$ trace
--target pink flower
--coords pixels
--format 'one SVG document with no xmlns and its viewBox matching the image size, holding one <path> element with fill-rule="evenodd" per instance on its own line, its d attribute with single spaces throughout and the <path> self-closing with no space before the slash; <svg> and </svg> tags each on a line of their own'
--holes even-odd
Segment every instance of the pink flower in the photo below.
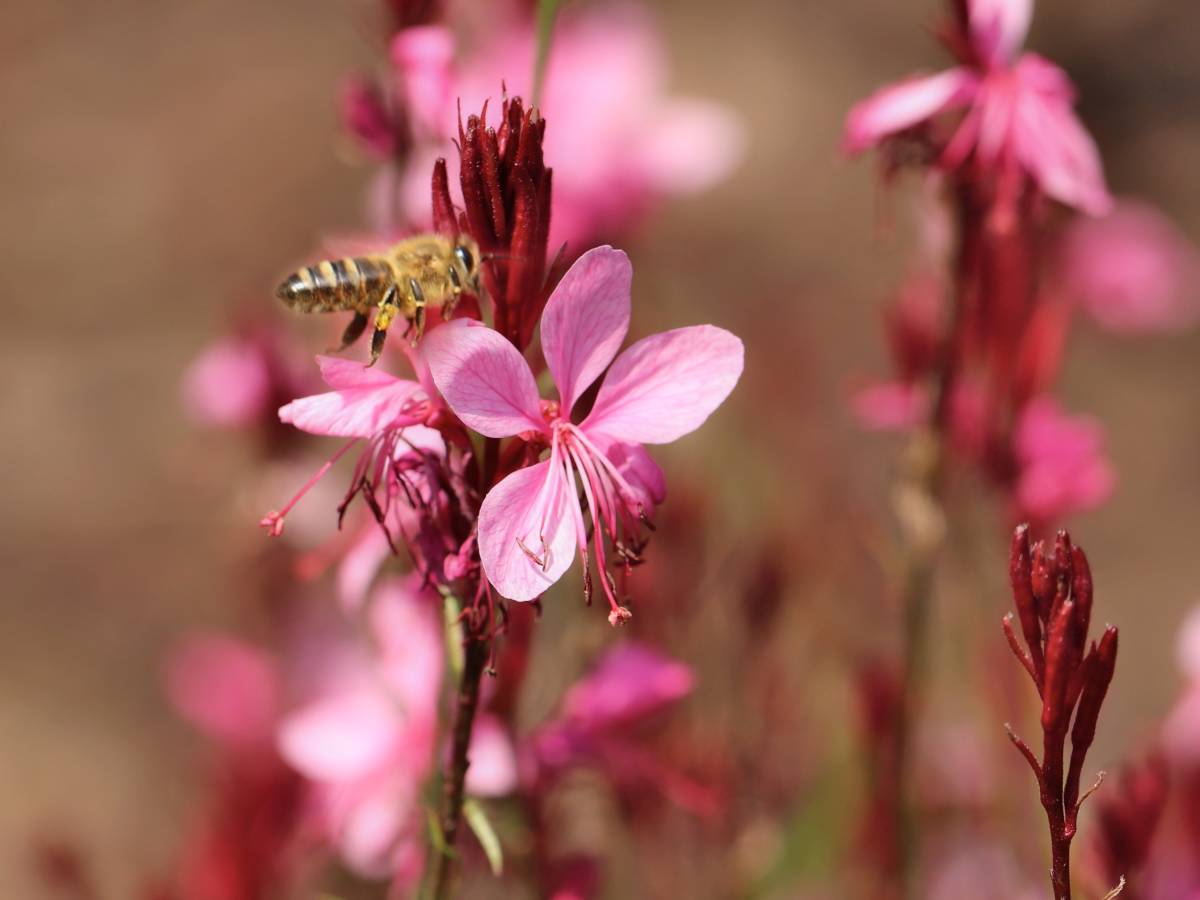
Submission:
<svg viewBox="0 0 1200 900">
<path fill-rule="evenodd" d="M 1021 412 L 1014 432 L 1014 450 L 1019 469 L 1015 491 L 1016 501 L 1022 515 L 1046 522 L 1062 518 L 1073 513 L 1093 509 L 1107 500 L 1115 486 L 1115 473 L 1104 453 L 1105 443 L 1102 427 L 1091 417 L 1066 415 L 1053 398 L 1043 395 L 1030 401 Z"/>
<path fill-rule="evenodd" d="M 1200 607 L 1196 607 L 1188 616 L 1181 627 L 1178 645 L 1178 656 L 1181 669 L 1185 677 L 1200 686 Z"/>
<path fill-rule="evenodd" d="M 606 565 L 605 534 L 620 558 L 637 553 L 639 528 L 665 496 L 663 475 L 641 444 L 671 442 L 699 427 L 733 389 L 743 369 L 743 346 L 739 339 L 720 328 L 704 325 L 678 329 L 643 339 L 616 356 L 629 327 L 632 268 L 624 253 L 605 246 L 586 252 L 565 275 L 547 303 L 541 321 L 542 350 L 559 392 L 559 401 L 541 404 L 532 372 L 518 350 L 498 333 L 472 320 L 458 320 L 439 327 L 425 339 L 425 351 L 436 384 L 450 407 L 468 427 L 490 438 L 517 436 L 546 443 L 550 457 L 506 476 L 484 499 L 478 518 L 479 553 L 486 575 L 501 594 L 514 600 L 534 600 L 562 576 L 579 550 L 588 579 L 587 529 L 575 486 L 578 475 L 592 522 L 597 563 L 614 624 L 630 614 L 617 603 Z M 608 369 L 590 412 L 578 425 L 570 417 L 579 397 Z"/>
<path fill-rule="evenodd" d="M 928 392 L 921 384 L 892 381 L 871 384 L 857 390 L 851 398 L 852 411 L 860 423 L 867 429 L 883 431 L 907 431 L 920 425 L 928 416 Z"/>
<path fill-rule="evenodd" d="M 217 634 L 199 634 L 189 638 L 174 649 L 167 663 L 166 676 L 167 693 L 177 711 L 203 734 L 225 747 L 246 748 L 269 743 L 280 701 L 278 675 L 274 662 L 265 652 L 239 639 Z"/>
<path fill-rule="evenodd" d="M 333 391 L 295 400 L 279 409 L 280 420 L 309 433 L 352 438 L 336 452 L 281 510 L 268 513 L 259 523 L 275 536 L 282 533 L 286 516 L 295 505 L 349 449 L 361 441 L 366 442 L 355 469 L 346 503 L 358 492 L 390 483 L 388 478 L 406 467 L 419 467 L 426 456 L 445 457 L 445 445 L 439 433 L 423 424 L 441 404 L 435 393 L 419 382 L 397 378 L 381 370 L 349 360 L 323 356 L 317 358 L 322 377 Z M 382 515 L 390 509 L 391 492 L 377 505 Z"/>
<path fill-rule="evenodd" d="M 689 667 L 666 657 L 647 645 L 631 641 L 617 645 L 607 652 L 586 677 L 575 683 L 565 694 L 559 718 L 574 728 L 589 731 L 597 731 L 631 725 L 676 704 L 691 693 L 695 678 Z"/>
<path fill-rule="evenodd" d="M 321 824 L 349 867 L 365 877 L 394 877 L 399 887 L 411 885 L 419 875 L 425 826 L 420 792 L 433 770 L 438 729 L 438 705 L 443 675 L 443 644 L 441 626 L 430 598 L 419 593 L 414 582 L 390 581 L 377 590 L 367 613 L 367 638 L 323 629 L 308 648 L 296 655 L 308 683 L 304 688 L 305 699 L 280 721 L 277 738 L 282 757 L 315 785 Z M 480 778 L 467 780 L 469 791 L 507 793 L 516 781 L 511 749 L 484 728 L 471 750 Z"/>
<path fill-rule="evenodd" d="M 742 154 L 742 126 L 727 109 L 709 101 L 671 97 L 666 90 L 667 72 L 661 39 L 647 15 L 634 7 L 601 8 L 562 14 L 556 24 L 539 108 L 550 124 L 545 136 L 545 157 L 554 170 L 551 245 L 587 246 L 590 239 L 626 229 L 662 197 L 700 191 L 724 179 Z M 489 37 L 476 54 L 462 60 L 453 82 L 448 84 L 445 56 L 427 50 L 435 42 L 427 28 L 420 35 L 421 52 L 412 51 L 413 37 L 400 34 L 393 56 L 405 84 L 426 96 L 408 95 L 416 108 L 440 113 L 439 140 L 413 156 L 407 171 L 404 204 L 416 222 L 429 221 L 429 173 L 437 156 L 457 160 L 448 141 L 457 135 L 456 106 L 445 98 L 459 98 L 463 109 L 478 110 L 489 97 L 497 109 L 502 84 L 512 94 L 530 99 L 536 44 L 532 21 Z"/>
<path fill-rule="evenodd" d="M 384 95 L 373 81 L 359 77 L 352 77 L 343 82 L 340 99 L 342 120 L 346 131 L 355 138 L 360 148 L 373 159 L 387 160 L 397 153 L 404 137 L 399 127 Z"/>
<path fill-rule="evenodd" d="M 203 424 L 228 427 L 251 425 L 260 420 L 268 410 L 275 397 L 273 365 L 267 349 L 262 342 L 251 337 L 229 336 L 213 342 L 189 366 L 183 379 L 183 399 L 186 410 L 192 419 Z"/>
<path fill-rule="evenodd" d="M 1194 324 L 1200 316 L 1200 258 L 1192 244 L 1167 217 L 1151 206 L 1131 201 L 1121 201 L 1110 215 L 1100 219 L 1072 221 L 1065 237 L 1058 260 L 1060 289 L 1103 327 L 1114 332 L 1131 334 L 1175 330 Z"/>
<path fill-rule="evenodd" d="M 1073 112 L 1074 88 L 1063 71 L 1036 54 L 1017 55 L 1031 16 L 1031 0 L 968 0 L 967 62 L 933 76 L 918 76 L 884 88 L 856 105 L 848 115 L 843 141 L 844 152 L 855 154 L 903 133 L 929 124 L 947 112 L 964 111 L 960 121 L 942 148 L 942 165 L 957 169 L 972 156 L 980 163 L 1004 172 L 1020 169 L 1027 173 L 1049 197 L 1092 214 L 1104 214 L 1111 205 L 1096 146 Z"/>
<path fill-rule="evenodd" d="M 590 671 L 567 691 L 556 715 L 536 729 L 522 749 L 522 772 L 528 789 L 536 793 L 545 790 L 564 773 L 578 766 L 592 766 L 601 771 L 615 788 L 626 791 L 629 796 L 644 798 L 650 790 L 699 815 L 712 815 L 720 805 L 717 792 L 684 773 L 638 738 L 649 724 L 690 695 L 695 680 L 690 668 L 641 643 L 624 643 L 607 650 Z"/>
</svg>

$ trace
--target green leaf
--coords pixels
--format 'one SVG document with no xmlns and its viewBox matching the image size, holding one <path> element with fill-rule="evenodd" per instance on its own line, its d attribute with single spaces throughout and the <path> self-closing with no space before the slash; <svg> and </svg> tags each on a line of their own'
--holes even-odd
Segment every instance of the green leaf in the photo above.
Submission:
<svg viewBox="0 0 1200 900">
<path fill-rule="evenodd" d="M 494 830 L 481 805 L 471 797 L 464 800 L 463 813 L 465 819 L 477 838 L 485 853 L 494 876 L 501 876 L 503 869 L 503 855 L 500 842 Z"/>
<path fill-rule="evenodd" d="M 555 19 L 561 0 L 539 0 L 537 12 L 537 43 L 531 104 L 535 106 L 539 105 L 543 84 L 546 64 L 548 57 Z"/>
<path fill-rule="evenodd" d="M 456 682 L 461 681 L 464 667 L 464 656 L 462 627 L 459 619 L 461 612 L 461 605 L 456 595 L 447 588 L 439 588 L 444 601 L 443 611 L 444 617 L 444 627 L 447 656 L 452 673 Z"/>
<path fill-rule="evenodd" d="M 427 806 L 426 811 L 428 828 L 431 846 L 439 854 L 453 859 L 458 857 L 456 851 L 446 843 L 444 833 L 435 810 Z"/>
</svg>

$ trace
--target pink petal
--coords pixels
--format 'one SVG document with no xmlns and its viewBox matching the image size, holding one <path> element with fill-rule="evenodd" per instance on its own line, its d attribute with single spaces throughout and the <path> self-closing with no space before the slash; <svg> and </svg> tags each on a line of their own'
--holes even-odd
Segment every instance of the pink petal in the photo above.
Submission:
<svg viewBox="0 0 1200 900">
<path fill-rule="evenodd" d="M 627 724 L 652 715 L 681 700 L 691 692 L 695 680 L 690 668 L 661 654 L 649 646 L 628 641 L 609 650 L 589 674 L 570 688 L 563 701 L 562 716 L 575 725 L 592 729 L 603 729 Z"/>
<path fill-rule="evenodd" d="M 362 797 L 352 797 L 347 808 L 339 818 L 334 838 L 343 860 L 349 869 L 364 878 L 373 879 L 387 878 L 394 874 L 400 861 L 406 859 L 415 847 L 419 808 L 415 789 L 408 786 L 384 781 Z"/>
<path fill-rule="evenodd" d="M 391 549 L 384 531 L 373 520 L 363 530 L 359 537 L 345 554 L 337 570 L 336 581 L 337 595 L 343 610 L 352 614 L 362 610 L 370 587 L 385 560 L 391 555 Z"/>
<path fill-rule="evenodd" d="M 379 651 L 376 667 L 382 684 L 396 703 L 397 713 L 416 731 L 436 727 L 437 705 L 443 673 L 444 643 L 436 596 L 422 591 L 420 579 L 414 576 L 406 579 L 390 579 L 381 585 L 372 600 L 368 618 L 370 632 Z"/>
<path fill-rule="evenodd" d="M 848 115 L 842 141 L 843 153 L 855 154 L 875 146 L 883 139 L 919 124 L 942 112 L 962 105 L 969 101 L 977 87 L 978 78 L 966 68 L 956 68 L 931 76 L 918 76 L 883 88 L 854 106 Z"/>
<path fill-rule="evenodd" d="M 317 357 L 323 379 L 335 390 L 296 400 L 279 409 L 279 419 L 309 433 L 348 437 L 370 437 L 390 427 L 415 424 L 423 419 L 425 394 L 416 382 L 397 378 L 377 368 L 369 368 L 358 362 L 330 357 Z"/>
<path fill-rule="evenodd" d="M 454 81 L 453 67 L 455 48 L 454 34 L 446 27 L 432 25 L 407 28 L 397 33 L 392 42 L 391 55 L 395 70 L 400 77 L 407 108 L 425 137 L 440 137 L 446 109 L 451 106 Z"/>
<path fill-rule="evenodd" d="M 1058 268 L 1063 292 L 1105 328 L 1119 334 L 1141 334 L 1182 329 L 1200 320 L 1200 254 L 1178 227 L 1154 207 L 1131 201 L 1120 201 L 1110 215 L 1098 219 L 1078 218 L 1069 225 L 1059 256 Z"/>
<path fill-rule="evenodd" d="M 1178 656 L 1181 668 L 1187 678 L 1200 684 L 1200 606 L 1189 614 L 1181 628 L 1178 643 Z"/>
<path fill-rule="evenodd" d="M 1186 688 L 1181 699 L 1177 701 L 1167 718 L 1162 729 L 1164 746 L 1174 760 L 1189 769 L 1193 769 L 1200 760 L 1200 682 L 1194 682 Z"/>
<path fill-rule="evenodd" d="M 496 797 L 511 793 L 517 787 L 517 765 L 515 749 L 507 730 L 495 716 L 483 715 L 476 720 L 472 733 L 470 748 L 470 763 L 466 778 L 466 789 L 470 795 L 485 797 Z"/>
<path fill-rule="evenodd" d="M 561 468 L 547 460 L 509 475 L 491 490 L 482 503 L 478 523 L 478 539 L 481 562 L 489 580 L 503 596 L 515 601 L 534 600 L 560 578 L 575 558 L 576 534 L 569 504 L 576 502 L 574 492 Z M 540 558 L 531 560 L 530 553 Z"/>
<path fill-rule="evenodd" d="M 654 509 L 666 499 L 666 482 L 662 470 L 646 450 L 639 445 L 613 441 L 597 434 L 595 442 L 637 495 L 635 499 L 642 507 L 648 516 L 653 516 Z M 636 517 L 639 511 L 634 507 L 629 512 Z"/>
<path fill-rule="evenodd" d="M 711 187 L 722 180 L 732 171 L 744 154 L 745 144 L 745 130 L 741 121 L 724 106 L 702 100 L 680 99 L 665 104 L 655 117 L 654 127 L 639 150 L 644 173 L 658 191 L 673 193 L 691 193 Z"/>
<path fill-rule="evenodd" d="M 183 383 L 183 400 L 189 414 L 194 420 L 203 424 L 222 426 L 238 426 L 252 424 L 265 412 L 271 396 L 271 374 L 267 357 L 260 343 L 249 339 L 230 337 L 219 340 L 208 347 L 187 368 Z"/>
<path fill-rule="evenodd" d="M 278 681 L 274 663 L 262 650 L 235 638 L 213 634 L 190 637 L 171 652 L 166 671 L 166 687 L 171 702 L 183 717 L 205 735 L 220 743 L 237 746 L 269 740 L 279 700 Z"/>
<path fill-rule="evenodd" d="M 386 763 L 394 749 L 398 733 L 397 715 L 385 695 L 379 691 L 361 690 L 327 697 L 309 704 L 284 718 L 277 732 L 277 744 L 281 756 L 298 771 L 313 780 L 344 781 L 363 777 Z"/>
<path fill-rule="evenodd" d="M 375 160 L 385 161 L 395 155 L 397 130 L 383 97 L 376 84 L 370 79 L 353 76 L 343 81 L 340 96 L 341 116 L 343 128 L 357 139 L 361 148 Z"/>
<path fill-rule="evenodd" d="M 1032 18 L 1033 0 L 968 0 L 969 16 L 972 44 L 980 57 L 995 67 L 1012 61 L 1025 40 Z"/>
<path fill-rule="evenodd" d="M 1104 454 L 1104 433 L 1099 423 L 1090 417 L 1065 415 L 1052 398 L 1043 395 L 1029 402 L 1019 417 L 1014 434 L 1014 449 L 1021 469 L 1016 486 L 1016 500 L 1022 514 L 1044 521 L 1055 520 L 1077 512 L 1096 508 L 1109 498 L 1115 485 L 1115 471 Z"/>
<path fill-rule="evenodd" d="M 919 385 L 900 382 L 885 382 L 870 385 L 855 392 L 851 400 L 851 407 L 855 417 L 865 428 L 883 431 L 906 430 L 914 428 L 924 420 L 928 404 L 928 392 Z"/>
<path fill-rule="evenodd" d="M 547 302 L 541 321 L 541 342 L 547 363 L 558 387 L 563 415 L 567 416 L 579 395 L 588 388 L 611 363 L 627 333 L 630 318 L 632 267 L 625 253 L 607 246 L 590 249 L 575 262 L 563 277 Z"/>
<path fill-rule="evenodd" d="M 595 405 L 583 425 L 588 434 L 602 434 L 626 443 L 668 443 L 698 428 L 732 391 L 742 373 L 744 352 L 742 341 L 729 332 L 710 324 L 677 329 L 653 335 L 635 343 L 622 353 L 612 365 L 598 393 Z"/>
<path fill-rule="evenodd" d="M 468 427 L 488 437 L 506 437 L 533 430 L 545 430 L 536 384 L 526 361 L 512 344 L 497 332 L 473 320 L 459 319 L 435 328 L 423 341 L 423 352 L 439 391 L 455 413 Z"/>
<path fill-rule="evenodd" d="M 1012 139 L 1017 157 L 1049 197 L 1093 215 L 1103 215 L 1111 209 L 1112 201 L 1105 183 L 1099 152 L 1093 140 L 1076 116 L 1062 84 L 1066 79 L 1057 67 L 1033 54 L 1026 54 L 1017 65 L 1016 74 L 1024 86 L 1014 117 Z"/>
</svg>

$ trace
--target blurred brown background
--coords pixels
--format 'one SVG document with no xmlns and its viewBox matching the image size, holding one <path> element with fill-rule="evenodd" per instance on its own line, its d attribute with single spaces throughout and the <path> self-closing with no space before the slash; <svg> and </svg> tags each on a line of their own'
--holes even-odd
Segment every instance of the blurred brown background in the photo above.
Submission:
<svg viewBox="0 0 1200 900">
<path fill-rule="evenodd" d="M 30 839 L 45 834 L 74 838 L 93 855 L 109 897 L 129 897 L 140 873 L 166 865 L 195 791 L 197 748 L 161 698 L 159 671 L 163 650 L 184 627 L 234 620 L 233 596 L 262 539 L 246 496 L 252 472 L 248 447 L 230 435 L 196 433 L 177 403 L 180 371 L 241 303 L 269 303 L 274 278 L 325 234 L 360 224 L 366 170 L 348 165 L 339 153 L 335 99 L 339 76 L 374 59 L 361 27 L 365 4 L 334 0 L 81 3 L 51 0 L 7 9 L 1 42 L 0 285 L 6 317 L 0 340 L 3 601 L 0 611 L 0 896 L 34 897 L 27 866 Z M 806 642 L 833 605 L 846 606 L 831 633 L 872 640 L 887 618 L 871 615 L 870 577 L 851 577 L 857 546 L 841 542 L 854 523 L 883 516 L 895 444 L 856 432 L 843 401 L 857 374 L 885 371 L 875 309 L 903 267 L 903 243 L 878 232 L 875 168 L 838 160 L 835 146 L 848 104 L 885 80 L 944 62 L 927 32 L 939 3 L 671 0 L 657 4 L 674 60 L 676 90 L 721 99 L 744 115 L 751 141 L 745 165 L 721 189 L 673 204 L 633 243 L 640 328 L 712 320 L 741 333 L 748 345 L 748 372 L 732 403 L 700 438 L 671 449 L 671 469 L 718 482 L 731 547 L 753 548 L 756 529 L 771 525 L 792 540 L 828 523 L 828 553 L 797 552 L 798 578 L 786 598 Z M 1084 327 L 1074 341 L 1064 392 L 1069 407 L 1093 412 L 1106 422 L 1122 483 L 1113 503 L 1074 524 L 1097 569 L 1099 614 L 1122 624 L 1122 657 L 1095 764 L 1108 765 L 1146 733 L 1175 693 L 1174 632 L 1183 612 L 1200 599 L 1200 334 L 1121 341 Z M 1200 240 L 1200 6 L 1183 0 L 1042 0 L 1030 44 L 1063 65 L 1081 86 L 1083 117 L 1099 139 L 1115 193 L 1145 195 Z M 942 582 L 942 606 L 994 621 L 1006 607 L 999 556 L 1005 538 L 990 509 L 966 509 L 986 548 L 980 574 L 961 561 Z M 799 678 L 796 688 L 821 693 L 821 680 Z"/>
</svg>

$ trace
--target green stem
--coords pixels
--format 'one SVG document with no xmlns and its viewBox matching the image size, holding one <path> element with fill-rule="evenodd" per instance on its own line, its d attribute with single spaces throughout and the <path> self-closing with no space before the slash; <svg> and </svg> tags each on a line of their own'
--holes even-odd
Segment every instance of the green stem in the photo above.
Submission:
<svg viewBox="0 0 1200 900">
<path fill-rule="evenodd" d="M 545 69 L 548 58 L 554 23 L 561 0 L 539 0 L 537 12 L 537 44 L 535 60 L 531 103 L 534 107 L 539 105 L 544 83 Z"/>
<path fill-rule="evenodd" d="M 462 674 L 459 682 L 450 761 L 443 784 L 443 792 L 439 823 L 442 834 L 442 847 L 431 847 L 429 866 L 429 896 L 434 900 L 444 900 L 449 897 L 455 855 L 453 851 L 461 824 L 465 789 L 465 779 L 470 762 L 468 753 L 479 699 L 481 679 L 488 660 L 488 642 L 470 634 L 466 640 Z"/>
</svg>

